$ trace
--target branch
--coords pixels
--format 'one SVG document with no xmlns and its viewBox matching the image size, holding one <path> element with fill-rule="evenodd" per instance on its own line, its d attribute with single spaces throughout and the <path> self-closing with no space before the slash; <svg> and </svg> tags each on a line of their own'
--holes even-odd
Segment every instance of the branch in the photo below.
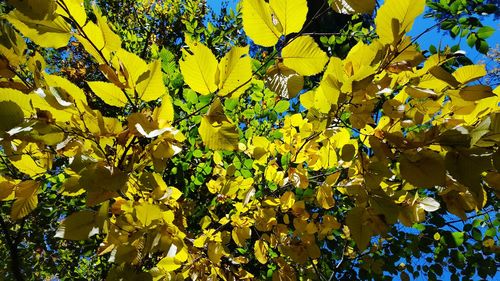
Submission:
<svg viewBox="0 0 500 281">
<path fill-rule="evenodd" d="M 3 219 L 3 217 L 0 213 L 0 226 L 6 243 L 5 244 L 9 251 L 11 259 L 11 268 L 13 276 L 16 281 L 22 281 L 25 279 L 24 278 L 21 271 L 21 267 L 18 250 L 17 248 L 17 244 L 16 244 L 19 237 L 18 238 L 17 236 L 15 240 L 13 240 L 9 232 L 9 230 L 6 224 Z"/>
</svg>

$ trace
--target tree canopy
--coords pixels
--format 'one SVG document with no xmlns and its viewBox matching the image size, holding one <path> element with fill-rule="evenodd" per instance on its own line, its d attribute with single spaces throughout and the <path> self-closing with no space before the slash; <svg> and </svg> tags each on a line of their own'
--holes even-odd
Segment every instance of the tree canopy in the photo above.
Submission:
<svg viewBox="0 0 500 281">
<path fill-rule="evenodd" d="M 496 30 L 482 24 L 482 15 L 499 15 L 494 1 L 432 0 L 320 0 L 242 0 L 234 10 L 224 5 L 220 12 L 211 11 L 204 0 L 151 1 L 147 0 L 10 0 L 0 4 L 0 276 L 0 280 L 278 280 L 414 279 L 422 276 L 434 281 L 445 275 L 452 279 L 494 278 L 499 267 L 500 123 L 500 87 L 491 83 L 490 69 L 466 56 L 459 46 L 437 45 L 425 50 L 418 46 L 419 37 L 438 27 L 484 54 L 490 50 L 487 40 Z M 434 18 L 435 24 L 413 38 L 407 35 L 420 15 Z"/>
</svg>

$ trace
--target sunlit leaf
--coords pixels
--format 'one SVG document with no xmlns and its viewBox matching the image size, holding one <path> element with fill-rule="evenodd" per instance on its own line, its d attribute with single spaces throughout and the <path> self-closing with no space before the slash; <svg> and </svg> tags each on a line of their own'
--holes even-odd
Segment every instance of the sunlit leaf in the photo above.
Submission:
<svg viewBox="0 0 500 281">
<path fill-rule="evenodd" d="M 124 107 L 128 102 L 127 98 L 123 90 L 118 87 L 112 83 L 96 81 L 94 82 L 87 82 L 87 83 L 94 93 L 106 103 L 110 105 L 120 107 Z"/>
<path fill-rule="evenodd" d="M 301 75 L 308 76 L 317 74 L 323 70 L 328 61 L 328 57 L 325 52 L 322 51 L 312 37 L 308 36 L 300 36 L 284 47 L 282 51 L 283 63 L 285 66 L 294 70 Z"/>
<path fill-rule="evenodd" d="M 199 130 L 200 135 L 204 143 L 208 148 L 216 150 L 234 150 L 238 148 L 239 135 L 236 127 L 226 116 L 219 99 L 215 99 L 210 108 L 207 115 L 203 116 Z"/>
<path fill-rule="evenodd" d="M 390 0 L 384 1 L 383 5 L 378 9 L 376 18 L 375 19 L 376 31 L 380 39 L 383 44 L 396 44 L 412 27 L 414 21 L 424 10 L 425 4 L 424 0 Z"/>
<path fill-rule="evenodd" d="M 203 95 L 207 95 L 216 91 L 217 89 L 216 77 L 218 68 L 218 63 L 216 57 L 208 47 L 198 42 L 191 42 L 189 45 L 189 52 L 184 49 L 183 58 L 179 63 L 181 71 L 184 77 L 185 82 L 195 91 Z"/>
</svg>

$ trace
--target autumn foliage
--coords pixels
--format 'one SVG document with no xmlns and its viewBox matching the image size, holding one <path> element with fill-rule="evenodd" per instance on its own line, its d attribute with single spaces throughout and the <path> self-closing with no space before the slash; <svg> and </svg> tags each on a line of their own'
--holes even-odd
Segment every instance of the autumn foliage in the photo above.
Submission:
<svg viewBox="0 0 500 281">
<path fill-rule="evenodd" d="M 384 274 L 406 278 L 418 270 L 405 267 L 416 254 L 404 250 L 427 246 L 437 256 L 456 258 L 451 248 L 469 244 L 475 254 L 491 258 L 498 253 L 498 236 L 490 230 L 484 235 L 477 224 L 468 229 L 445 229 L 446 221 L 466 219 L 496 207 L 500 186 L 500 89 L 479 82 L 487 73 L 485 65 L 456 63 L 463 54 L 446 47 L 433 54 L 423 52 L 407 34 L 425 6 L 425 0 L 386 0 L 380 8 L 372 1 L 331 1 L 328 10 L 362 19 L 359 14 L 376 14 L 369 26 L 358 27 L 361 36 L 342 57 L 323 47 L 315 34 L 304 34 L 308 11 L 307 0 L 242 0 L 239 6 L 244 40 L 212 39 L 218 27 L 211 25 L 207 33 L 199 32 L 203 23 L 188 15 L 181 19 L 187 28 L 180 43 L 158 47 L 161 36 L 149 31 L 145 44 L 108 20 L 106 6 L 80 0 L 11 0 L 9 13 L 3 14 L 0 29 L 0 132 L 1 156 L 0 199 L 10 218 L 1 216 L 5 238 L 37 213 L 52 193 L 56 202 L 71 202 L 71 207 L 52 216 L 58 226 L 54 236 L 61 248 L 53 255 L 63 254 L 64 246 L 78 240 L 94 241 L 90 253 L 107 264 L 100 276 L 112 280 L 233 280 L 254 279 L 291 280 L 333 280 L 340 277 L 377 278 Z M 144 13 L 164 19 L 173 18 L 183 10 L 198 9 L 204 1 L 137 1 Z M 17 280 L 28 273 L 17 261 L 8 266 Z M 421 235 L 418 239 L 403 238 L 402 228 L 414 227 Z M 16 238 L 4 242 L 15 246 L 7 255 L 16 254 Z M 486 228 L 498 229 L 498 219 Z M 73 67 L 58 63 L 69 59 Z"/>
</svg>

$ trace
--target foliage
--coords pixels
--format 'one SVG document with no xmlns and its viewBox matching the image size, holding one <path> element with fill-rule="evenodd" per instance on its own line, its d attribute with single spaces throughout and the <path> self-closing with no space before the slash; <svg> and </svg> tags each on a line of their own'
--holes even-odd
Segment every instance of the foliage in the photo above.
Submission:
<svg viewBox="0 0 500 281">
<path fill-rule="evenodd" d="M 154 1 L 10 0 L 2 16 L 0 32 L 0 133 L 2 170 L 0 184 L 2 242 L 0 254 L 6 279 L 105 279 L 110 280 L 233 279 L 311 280 L 413 278 L 424 275 L 436 280 L 446 272 L 457 278 L 494 277 L 498 266 L 498 202 L 500 186 L 500 90 L 480 82 L 488 74 L 484 65 L 475 64 L 448 47 L 426 55 L 407 34 L 426 5 L 425 1 L 387 0 L 379 8 L 375 1 L 328 1 L 311 18 L 306 0 L 243 0 L 237 9 L 209 19 L 205 0 Z M 344 27 L 330 34 L 306 32 L 309 25 L 325 13 L 342 13 L 348 21 Z M 481 12 L 488 7 L 475 0 L 472 11 L 461 1 L 428 1 L 427 6 L 441 13 Z M 479 23 L 467 27 L 477 38 L 473 45 L 484 51 L 483 41 L 492 33 Z"/>
</svg>

